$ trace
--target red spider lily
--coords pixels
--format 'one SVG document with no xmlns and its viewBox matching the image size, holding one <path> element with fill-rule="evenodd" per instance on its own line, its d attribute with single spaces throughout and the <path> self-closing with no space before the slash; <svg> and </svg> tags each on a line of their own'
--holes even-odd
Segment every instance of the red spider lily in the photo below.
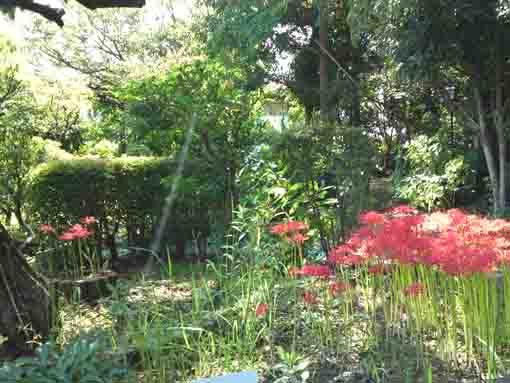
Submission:
<svg viewBox="0 0 510 383">
<path fill-rule="evenodd" d="M 85 225 L 91 225 L 96 223 L 97 221 L 95 217 L 91 216 L 86 216 L 81 219 L 80 222 Z"/>
<path fill-rule="evenodd" d="M 494 250 L 490 249 L 470 248 L 463 248 L 462 251 L 458 251 L 455 257 L 449 256 L 445 256 L 441 261 L 440 267 L 445 272 L 452 275 L 467 275 L 479 272 L 489 273 L 495 270 L 498 263 L 498 253 Z"/>
<path fill-rule="evenodd" d="M 392 271 L 392 269 L 391 265 L 386 265 L 381 263 L 381 264 L 374 265 L 368 268 L 368 273 L 373 274 L 384 274 Z"/>
<path fill-rule="evenodd" d="M 81 239 L 86 238 L 92 235 L 94 233 L 93 232 L 79 224 L 74 225 L 68 229 L 68 231 L 59 236 L 58 239 L 64 241 L 71 241 L 75 239 Z"/>
<path fill-rule="evenodd" d="M 257 305 L 255 312 L 256 317 L 260 318 L 261 317 L 265 316 L 267 312 L 269 309 L 269 305 L 267 304 L 262 303 Z"/>
<path fill-rule="evenodd" d="M 280 235 L 283 234 L 296 233 L 300 231 L 306 230 L 310 227 L 306 224 L 302 222 L 298 221 L 289 221 L 286 223 L 278 224 L 272 227 L 271 229 L 271 233 Z"/>
<path fill-rule="evenodd" d="M 302 275 L 302 269 L 296 267 L 292 267 L 288 269 L 288 272 L 289 276 L 294 277 L 299 276 L 297 275 Z"/>
<path fill-rule="evenodd" d="M 367 240 L 372 240 L 377 237 L 378 233 L 380 233 L 380 230 L 376 233 L 371 226 L 365 226 L 352 233 L 350 239 L 346 243 L 335 248 L 336 253 L 342 252 L 347 253 L 351 253 L 355 252 L 359 249 L 366 244 Z"/>
<path fill-rule="evenodd" d="M 448 212 L 448 216 L 450 220 L 453 225 L 458 225 L 464 223 L 466 223 L 468 219 L 468 215 L 466 213 L 459 209 L 450 209 Z"/>
<path fill-rule="evenodd" d="M 303 266 L 299 273 L 302 275 L 309 276 L 326 278 L 332 275 L 332 271 L 331 270 L 328 266 L 324 265 L 306 265 L 304 266 Z"/>
<path fill-rule="evenodd" d="M 79 224 L 74 224 L 69 230 L 69 232 L 73 233 L 76 239 L 86 238 L 92 235 L 94 233 L 93 232 Z"/>
<path fill-rule="evenodd" d="M 337 265 L 357 265 L 363 263 L 363 258 L 356 254 L 352 254 L 352 250 L 349 246 L 344 244 L 339 246 L 331 251 L 328 256 L 328 262 Z"/>
<path fill-rule="evenodd" d="M 297 234 L 293 234 L 289 239 L 290 242 L 293 242 L 297 244 L 303 244 L 304 242 L 305 241 L 309 239 L 309 237 L 304 235 L 300 233 L 295 233 Z"/>
<path fill-rule="evenodd" d="M 328 289 L 330 294 L 335 297 L 337 296 L 346 290 L 350 289 L 352 287 L 350 284 L 343 282 L 331 282 Z"/>
<path fill-rule="evenodd" d="M 361 215 L 360 213 L 359 222 L 366 225 L 381 225 L 385 223 L 385 219 L 384 215 L 376 212 L 371 211 L 363 213 Z"/>
<path fill-rule="evenodd" d="M 362 219 L 366 224 L 352 234 L 350 239 L 344 244 L 332 250 L 328 256 L 328 262 L 338 265 L 356 265 L 361 263 L 384 264 L 389 260 L 393 263 L 408 264 L 419 264 L 437 268 L 445 273 L 453 275 L 467 275 L 475 273 L 485 273 L 494 271 L 498 265 L 510 263 L 510 222 L 502 220 L 491 220 L 457 210 L 453 210 L 425 215 L 406 208 L 392 209 L 399 213 L 413 213 L 394 216 L 386 215 L 384 223 L 380 225 L 381 217 L 375 214 L 365 214 Z M 381 272 L 381 266 L 371 266 L 369 272 Z"/>
<path fill-rule="evenodd" d="M 274 226 L 270 229 L 271 233 L 281 235 L 279 234 L 283 234 L 287 232 L 287 228 L 286 224 L 278 224 Z"/>
<path fill-rule="evenodd" d="M 342 244 L 331 250 L 329 254 L 331 257 L 331 255 L 342 256 L 346 256 L 353 253 L 354 249 L 348 244 Z"/>
<path fill-rule="evenodd" d="M 318 301 L 317 297 L 314 293 L 309 291 L 305 291 L 303 294 L 303 299 L 306 304 L 310 305 L 314 305 L 318 303 Z"/>
<path fill-rule="evenodd" d="M 510 224 L 509 222 L 502 219 L 495 219 L 497 220 L 493 220 L 486 223 L 487 232 L 496 234 L 505 235 L 509 233 L 510 233 Z"/>
<path fill-rule="evenodd" d="M 404 289 L 404 294 L 407 296 L 415 297 L 424 293 L 425 289 L 424 285 L 423 285 L 419 283 L 413 283 Z"/>
<path fill-rule="evenodd" d="M 391 215 L 410 215 L 419 214 L 418 210 L 407 205 L 399 205 L 401 206 L 394 207 L 387 210 L 387 213 Z"/>
<path fill-rule="evenodd" d="M 64 233 L 58 237 L 59 240 L 64 241 L 71 241 L 75 239 L 75 235 L 71 232 L 66 232 Z"/>
<path fill-rule="evenodd" d="M 41 224 L 39 228 L 41 232 L 42 232 L 48 235 L 56 233 L 55 232 L 55 230 L 51 225 L 47 224 Z"/>
<path fill-rule="evenodd" d="M 287 228 L 288 232 L 291 232 L 304 230 L 308 230 L 309 226 L 306 224 L 302 222 L 298 221 L 289 221 L 287 224 Z"/>
</svg>

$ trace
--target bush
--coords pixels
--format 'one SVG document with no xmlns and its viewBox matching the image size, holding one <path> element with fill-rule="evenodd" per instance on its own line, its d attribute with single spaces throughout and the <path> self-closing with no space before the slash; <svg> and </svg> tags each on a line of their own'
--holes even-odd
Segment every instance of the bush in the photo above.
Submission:
<svg viewBox="0 0 510 383">
<path fill-rule="evenodd" d="M 4 383 L 17 383 L 21 382 L 40 383 L 56 382 L 54 383 L 75 382 L 106 383 L 124 381 L 128 375 L 128 370 L 122 366 L 120 362 L 113 357 L 104 357 L 108 352 L 98 339 L 92 342 L 79 339 L 65 347 L 61 354 L 52 343 L 43 344 L 39 349 L 37 358 L 22 358 L 10 363 L 6 363 L 0 367 L 0 381 Z"/>
<path fill-rule="evenodd" d="M 90 143 L 86 144 L 83 150 L 87 155 L 91 155 L 96 156 L 107 159 L 109 158 L 113 158 L 117 156 L 119 151 L 118 145 L 108 140 L 104 139 L 96 143 Z"/>
<path fill-rule="evenodd" d="M 163 205 L 172 185 L 177 166 L 173 160 L 153 157 L 124 157 L 111 160 L 85 158 L 62 161 L 54 161 L 39 167 L 34 173 L 31 183 L 31 205 L 41 223 L 47 223 L 60 227 L 78 221 L 85 216 L 93 216 L 97 218 L 98 239 L 114 235 L 122 228 L 126 229 L 129 244 L 139 246 L 153 233 L 158 223 Z M 178 191 L 168 228 L 167 234 L 174 237 L 178 236 L 189 239 L 192 231 L 207 234 L 209 228 L 210 206 L 222 207 L 223 198 L 221 177 L 215 175 L 214 169 L 209 168 L 205 165 L 188 162 L 178 186 Z"/>
<path fill-rule="evenodd" d="M 462 186 L 466 184 L 469 173 L 469 166 L 462 155 L 458 155 L 449 150 L 447 146 L 436 137 L 429 137 L 422 135 L 415 138 L 406 145 L 406 162 L 405 177 L 396 180 L 396 197 L 403 199 L 415 206 L 429 210 L 438 207 L 453 207 L 455 203 L 455 196 Z"/>
</svg>

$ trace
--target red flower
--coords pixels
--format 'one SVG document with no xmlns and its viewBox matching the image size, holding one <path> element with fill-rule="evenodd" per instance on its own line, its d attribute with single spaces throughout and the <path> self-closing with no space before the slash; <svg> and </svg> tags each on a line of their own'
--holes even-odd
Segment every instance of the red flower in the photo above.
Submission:
<svg viewBox="0 0 510 383">
<path fill-rule="evenodd" d="M 315 294 L 309 291 L 305 291 L 303 294 L 303 299 L 305 303 L 309 305 L 313 305 L 318 303 L 318 300 Z"/>
<path fill-rule="evenodd" d="M 364 262 L 374 265 L 368 268 L 368 273 L 381 273 L 389 270 L 385 267 L 387 261 L 413 265 L 418 264 L 436 268 L 449 275 L 465 275 L 492 272 L 502 263 L 510 263 L 510 222 L 502 220 L 490 220 L 474 215 L 469 215 L 459 209 L 429 214 L 420 214 L 414 209 L 404 206 L 391 209 L 386 216 L 373 212 L 364 213 L 360 218 L 367 225 L 352 233 L 351 238 L 342 245 L 332 250 L 328 256 L 328 262 L 338 265 L 356 265 Z M 423 286 L 416 284 L 405 289 L 406 295 L 417 295 L 423 291 Z M 390 219 L 390 213 L 396 214 Z"/>
<path fill-rule="evenodd" d="M 309 239 L 309 237 L 304 235 L 300 233 L 295 233 L 297 234 L 292 235 L 292 237 L 290 237 L 290 241 L 295 243 L 298 244 L 303 244 L 304 242 L 305 241 Z"/>
<path fill-rule="evenodd" d="M 326 278 L 332 275 L 332 271 L 331 270 L 328 266 L 324 265 L 306 265 L 300 270 L 300 274 L 308 276 L 321 277 Z"/>
<path fill-rule="evenodd" d="M 455 225 L 459 225 L 467 222 L 468 218 L 468 214 L 467 216 L 466 213 L 459 209 L 450 209 L 448 212 L 448 216 L 450 219 L 452 224 Z"/>
<path fill-rule="evenodd" d="M 357 265 L 363 262 L 363 259 L 360 255 L 352 254 L 352 250 L 350 246 L 346 245 L 341 245 L 331 251 L 328 256 L 328 262 L 337 265 Z"/>
<path fill-rule="evenodd" d="M 286 233 L 286 225 L 284 224 L 277 224 L 271 228 L 271 233 L 276 234 L 282 234 Z"/>
<path fill-rule="evenodd" d="M 71 232 L 66 232 L 64 233 L 58 237 L 59 240 L 64 241 L 71 241 L 75 239 L 75 237 L 73 233 Z"/>
<path fill-rule="evenodd" d="M 92 216 L 86 216 L 81 219 L 80 222 L 85 225 L 91 225 L 97 222 L 96 218 Z"/>
<path fill-rule="evenodd" d="M 376 264 L 378 265 L 374 265 L 368 268 L 368 273 L 373 274 L 383 274 L 391 271 L 391 267 L 390 265 L 380 264 Z"/>
<path fill-rule="evenodd" d="M 268 304 L 267 304 L 262 303 L 257 305 L 255 312 L 256 317 L 260 317 L 265 316 L 269 308 Z"/>
<path fill-rule="evenodd" d="M 419 283 L 413 283 L 404 289 L 404 294 L 407 296 L 417 296 L 422 294 L 425 290 L 425 286 Z"/>
<path fill-rule="evenodd" d="M 298 221 L 289 221 L 287 224 L 287 231 L 290 232 L 305 230 L 308 230 L 309 226 L 306 224 L 302 222 Z"/>
<path fill-rule="evenodd" d="M 329 286 L 329 291 L 331 295 L 335 297 L 342 293 L 344 291 L 352 287 L 351 286 L 351 285 L 347 283 L 343 282 L 331 282 Z"/>
<path fill-rule="evenodd" d="M 402 205 L 395 207 L 391 208 L 386 212 L 392 215 L 410 215 L 419 214 L 418 210 L 407 205 Z"/>
<path fill-rule="evenodd" d="M 94 233 L 91 231 L 79 224 L 74 224 L 69 230 L 74 236 L 74 237 L 79 239 L 82 238 L 86 238 L 92 235 Z"/>
<path fill-rule="evenodd" d="M 55 232 L 55 230 L 51 225 L 47 224 L 41 224 L 39 228 L 42 232 L 48 235 L 56 233 Z"/>
<path fill-rule="evenodd" d="M 64 241 L 70 241 L 75 239 L 79 239 L 86 238 L 92 235 L 94 233 L 93 232 L 79 224 L 76 224 L 71 227 L 70 227 L 68 231 L 59 236 L 58 239 Z"/>
<path fill-rule="evenodd" d="M 296 277 L 298 275 L 302 275 L 302 270 L 300 268 L 294 267 L 292 267 L 288 269 L 288 272 L 289 276 L 294 277 Z"/>
<path fill-rule="evenodd" d="M 272 227 L 271 229 L 271 233 L 276 234 L 283 234 L 296 233 L 303 230 L 308 230 L 309 226 L 306 224 L 302 222 L 298 221 L 289 221 L 286 223 L 278 224 Z"/>
<path fill-rule="evenodd" d="M 331 257 L 332 255 L 339 256 L 346 256 L 352 253 L 353 252 L 353 248 L 347 244 L 342 244 L 331 250 L 329 254 Z"/>
<path fill-rule="evenodd" d="M 367 225 L 381 225 L 385 223 L 385 218 L 383 214 L 381 214 L 371 211 L 364 213 L 360 214 L 360 215 L 359 219 L 360 223 Z"/>
</svg>

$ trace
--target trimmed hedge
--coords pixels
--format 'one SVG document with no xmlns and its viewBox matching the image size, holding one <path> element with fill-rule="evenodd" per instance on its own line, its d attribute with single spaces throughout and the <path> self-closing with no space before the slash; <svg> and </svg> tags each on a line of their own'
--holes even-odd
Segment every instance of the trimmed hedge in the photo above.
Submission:
<svg viewBox="0 0 510 383">
<path fill-rule="evenodd" d="M 32 207 L 40 222 L 60 226 L 76 223 L 83 216 L 95 216 L 99 221 L 98 228 L 102 237 L 97 239 L 112 237 L 122 228 L 126 229 L 129 245 L 142 246 L 148 244 L 157 225 L 167 196 L 171 188 L 177 167 L 176 162 L 165 158 L 147 157 L 124 157 L 111 160 L 92 158 L 82 158 L 60 161 L 53 161 L 39 167 L 32 178 L 30 198 Z M 178 192 L 166 234 L 168 239 L 190 239 L 195 232 L 206 237 L 209 232 L 211 212 L 216 209 L 213 215 L 222 212 L 224 197 L 222 175 L 206 164 L 189 161 L 185 166 L 178 188 Z"/>
</svg>

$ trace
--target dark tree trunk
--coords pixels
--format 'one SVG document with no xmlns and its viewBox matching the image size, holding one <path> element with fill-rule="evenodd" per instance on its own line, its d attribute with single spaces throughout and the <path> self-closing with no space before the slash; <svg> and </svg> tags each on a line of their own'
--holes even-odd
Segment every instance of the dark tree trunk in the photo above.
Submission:
<svg viewBox="0 0 510 383">
<path fill-rule="evenodd" d="M 182 237 L 176 239 L 176 260 L 183 260 L 185 257 L 185 249 L 186 241 Z"/>
<path fill-rule="evenodd" d="M 305 105 L 305 125 L 307 128 L 311 128 L 312 126 L 313 112 L 313 108 L 310 106 Z"/>
<path fill-rule="evenodd" d="M 107 236 L 107 242 L 109 250 L 110 250 L 111 262 L 112 265 L 118 262 L 119 257 L 118 250 L 116 244 L 115 238 L 115 234 L 112 234 L 108 233 Z"/>
<path fill-rule="evenodd" d="M 0 346 L 0 353 L 9 347 L 10 351 L 14 348 L 20 352 L 30 349 L 30 342 L 34 336 L 40 336 L 44 339 L 48 336 L 51 324 L 50 315 L 51 299 L 48 292 L 46 281 L 32 270 L 21 252 L 15 245 L 5 228 L 0 223 L 0 335 L 7 337 L 7 342 Z"/>
<path fill-rule="evenodd" d="M 205 234 L 201 234 L 197 241 L 198 251 L 198 256 L 200 260 L 204 260 L 207 258 L 208 254 L 208 239 L 206 235 Z"/>
<path fill-rule="evenodd" d="M 329 34 L 328 11 L 328 0 L 321 0 L 320 5 L 320 44 L 322 48 L 320 58 L 320 117 L 322 122 L 327 122 L 330 116 L 329 111 L 329 78 L 328 73 L 329 59 L 327 55 L 327 52 L 329 48 L 328 40 Z"/>
</svg>

